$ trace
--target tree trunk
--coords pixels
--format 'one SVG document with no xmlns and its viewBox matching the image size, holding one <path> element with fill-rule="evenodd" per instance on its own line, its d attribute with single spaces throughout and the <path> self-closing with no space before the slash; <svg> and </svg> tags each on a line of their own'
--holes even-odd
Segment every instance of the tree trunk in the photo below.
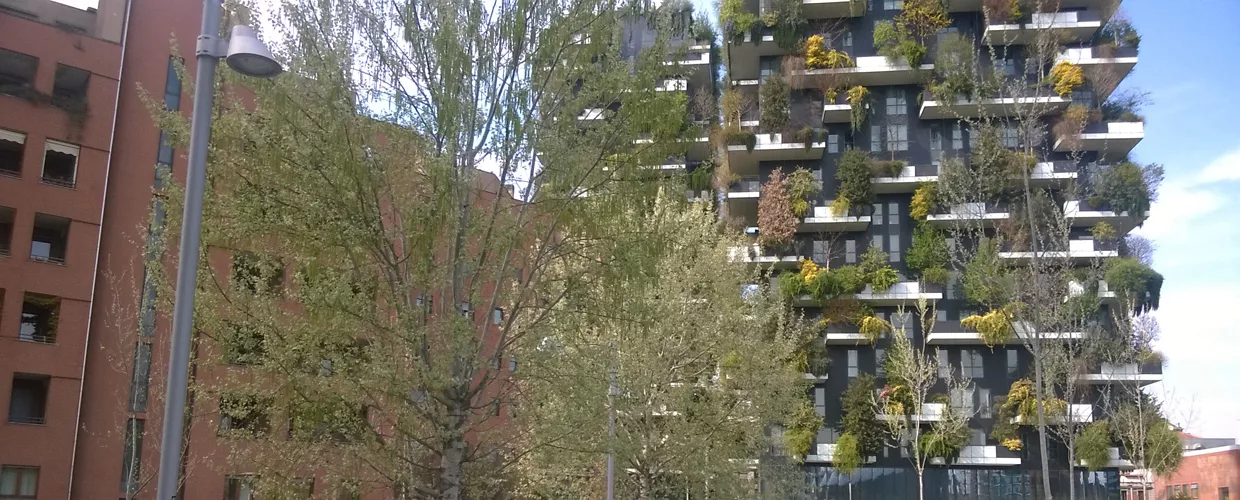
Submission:
<svg viewBox="0 0 1240 500">
<path fill-rule="evenodd" d="M 465 413 L 454 407 L 449 409 L 449 424 L 448 435 L 443 442 L 443 449 L 441 455 L 439 485 L 438 490 L 439 500 L 459 500 L 462 496 L 463 461 L 465 457 L 467 444 L 461 431 L 465 422 Z"/>
<path fill-rule="evenodd" d="M 924 468 L 917 468 L 918 484 L 919 492 L 919 500 L 925 500 L 924 481 Z"/>
<path fill-rule="evenodd" d="M 1069 492 L 1069 500 L 1075 500 L 1075 484 L 1074 477 L 1075 465 L 1074 440 L 1067 440 L 1068 454 L 1068 468 L 1069 478 L 1068 482 Z"/>
<path fill-rule="evenodd" d="M 1049 472 L 1049 461 L 1046 434 L 1046 422 L 1043 404 L 1045 400 L 1043 392 L 1043 365 L 1041 345 L 1041 328 L 1039 322 L 1030 323 L 1035 327 L 1032 337 L 1035 373 L 1035 396 L 1037 404 L 1038 429 L 1040 449 L 1040 456 L 1043 480 L 1044 500 L 1053 500 L 1053 495 L 1051 491 Z M 1031 229 L 1031 241 L 1033 253 L 1031 263 L 1035 278 L 1040 269 L 1040 256 L 1041 249 L 1040 238 L 1030 202 L 1031 194 L 1029 174 L 1026 170 L 1022 176 L 1025 198 L 1024 211 Z"/>
</svg>

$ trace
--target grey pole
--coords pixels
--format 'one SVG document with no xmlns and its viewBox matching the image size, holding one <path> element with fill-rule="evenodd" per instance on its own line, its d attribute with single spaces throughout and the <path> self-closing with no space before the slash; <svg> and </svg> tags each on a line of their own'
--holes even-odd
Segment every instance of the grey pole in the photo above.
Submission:
<svg viewBox="0 0 1240 500">
<path fill-rule="evenodd" d="M 619 391 L 616 382 L 616 369 L 612 367 L 609 374 L 610 380 L 609 384 L 608 399 L 609 412 L 608 416 L 609 432 L 609 451 L 607 457 L 606 470 L 607 478 L 606 500 L 614 500 L 614 452 L 615 430 L 615 404 L 614 400 Z"/>
<path fill-rule="evenodd" d="M 218 60 L 219 34 L 222 7 L 221 0 L 204 0 L 201 30 L 196 49 L 197 70 L 193 100 L 192 119 L 188 155 L 188 168 L 180 243 L 173 322 L 166 389 L 156 499 L 161 500 L 173 500 L 178 490 L 188 377 L 188 366 L 191 347 L 191 335 L 199 251 L 206 168 L 207 150 L 209 144 L 214 92 L 214 80 Z"/>
</svg>

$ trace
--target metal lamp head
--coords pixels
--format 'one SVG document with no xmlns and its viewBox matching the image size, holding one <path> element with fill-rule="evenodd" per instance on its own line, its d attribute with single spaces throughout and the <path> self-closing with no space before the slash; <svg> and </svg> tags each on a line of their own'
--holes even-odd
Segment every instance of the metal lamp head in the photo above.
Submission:
<svg viewBox="0 0 1240 500">
<path fill-rule="evenodd" d="M 233 27 L 228 45 L 227 64 L 234 70 L 244 75 L 261 78 L 271 78 L 283 72 L 282 65 L 276 60 L 263 42 L 258 39 L 253 29 L 243 25 L 238 25 Z"/>
</svg>

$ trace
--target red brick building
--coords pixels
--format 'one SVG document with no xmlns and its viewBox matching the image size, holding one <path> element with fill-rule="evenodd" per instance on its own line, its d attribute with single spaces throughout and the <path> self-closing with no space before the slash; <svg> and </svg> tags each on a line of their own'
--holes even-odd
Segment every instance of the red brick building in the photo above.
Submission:
<svg viewBox="0 0 1240 500">
<path fill-rule="evenodd" d="M 1158 500 L 1181 498 L 1187 498 L 1207 500 L 1231 500 L 1240 497 L 1240 445 L 1226 446 L 1185 451 L 1183 461 L 1178 470 L 1167 477 L 1157 477 L 1154 481 L 1154 490 Z"/>
</svg>

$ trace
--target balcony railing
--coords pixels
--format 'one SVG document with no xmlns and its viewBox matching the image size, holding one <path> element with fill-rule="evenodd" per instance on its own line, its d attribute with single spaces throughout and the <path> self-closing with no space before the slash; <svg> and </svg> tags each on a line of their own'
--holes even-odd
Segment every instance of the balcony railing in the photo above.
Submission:
<svg viewBox="0 0 1240 500">
<path fill-rule="evenodd" d="M 984 40 L 991 45 L 1011 44 L 1022 45 L 1036 42 L 1041 31 L 1049 30 L 1054 38 L 1062 42 L 1080 41 L 1089 39 L 1103 26 L 1102 17 L 1095 11 L 1069 11 L 1068 12 L 1034 13 L 1021 22 L 1009 24 L 990 24 L 985 27 Z"/>
<path fill-rule="evenodd" d="M 830 207 L 831 202 L 827 202 L 822 206 L 812 206 L 806 216 L 798 226 L 798 231 L 805 232 L 838 232 L 865 231 L 871 223 L 871 215 L 860 215 L 846 214 L 838 216 L 833 213 Z"/>
<path fill-rule="evenodd" d="M 893 61 L 884 56 L 862 56 L 854 58 L 854 66 L 846 68 L 828 68 L 797 71 L 791 81 L 793 85 L 802 88 L 816 88 L 819 83 L 816 77 L 847 77 L 852 84 L 867 86 L 909 85 L 920 83 L 934 70 L 934 64 L 924 63 L 915 69 L 902 59 Z"/>
<path fill-rule="evenodd" d="M 65 257 L 58 257 L 47 255 L 41 255 L 31 254 L 29 259 L 34 262 L 45 263 L 57 265 L 65 265 Z"/>
<path fill-rule="evenodd" d="M 941 420 L 947 409 L 946 404 L 940 403 L 924 403 L 921 409 L 921 413 L 908 416 L 914 423 L 927 422 L 937 422 Z M 889 421 L 895 418 L 902 418 L 905 416 L 893 416 L 880 413 L 878 419 L 884 421 Z"/>
<path fill-rule="evenodd" d="M 796 161 L 817 160 L 821 159 L 826 146 L 826 142 L 813 142 L 809 144 L 798 142 L 793 138 L 780 133 L 756 134 L 754 148 L 750 151 L 746 145 L 729 145 L 727 149 L 730 165 L 734 173 L 741 175 L 752 175 L 758 173 L 758 162 L 769 161 Z"/>
<path fill-rule="evenodd" d="M 952 462 L 957 465 L 992 466 L 1017 466 L 1021 464 L 1021 460 L 1019 457 L 1007 456 L 1000 456 L 1000 452 L 997 446 L 968 445 L 961 448 L 959 454 Z"/>
<path fill-rule="evenodd" d="M 1093 422 L 1093 405 L 1089 404 L 1070 404 L 1064 413 L 1055 415 L 1046 415 L 1048 423 L 1056 424 L 1069 423 L 1083 424 Z M 1011 423 L 1018 424 L 1032 424 L 1036 423 L 1036 417 L 1031 419 L 1025 419 L 1023 415 L 1019 415 L 1011 420 Z"/>
<path fill-rule="evenodd" d="M 855 299 L 878 305 L 898 305 L 906 303 L 912 303 L 922 299 L 929 300 L 941 300 L 943 296 L 941 285 L 925 284 L 915 281 L 902 281 L 897 283 L 885 290 L 874 291 L 872 285 L 868 285 L 859 293 L 855 294 Z"/>
<path fill-rule="evenodd" d="M 1010 249 L 999 252 L 999 258 L 1020 262 L 1026 262 L 1036 257 L 1047 259 L 1066 259 L 1076 261 L 1085 261 L 1093 259 L 1100 259 L 1118 257 L 1118 242 L 1103 242 L 1091 239 L 1074 239 L 1067 241 L 1067 249 L 1061 247 L 1043 249 L 1038 255 L 1026 248 Z"/>
<path fill-rule="evenodd" d="M 830 463 L 834 461 L 834 456 L 836 445 L 832 443 L 818 443 L 815 448 L 815 452 L 806 456 L 804 461 L 807 463 Z M 870 456 L 865 459 L 864 463 L 868 464 L 876 462 L 877 458 L 874 456 Z"/>
<path fill-rule="evenodd" d="M 10 423 L 30 425 L 45 425 L 46 421 L 44 416 L 24 415 L 16 415 L 10 414 L 8 421 Z"/>
<path fill-rule="evenodd" d="M 1070 100 L 1038 89 L 1026 88 L 1019 92 L 978 99 L 958 97 L 952 102 L 938 99 L 929 92 L 923 92 L 920 119 L 954 119 L 964 117 L 995 116 L 1043 116 L 1062 111 L 1068 107 Z"/>
<path fill-rule="evenodd" d="M 963 326 L 958 319 L 933 323 L 933 330 L 926 338 L 926 344 L 943 345 L 981 345 L 985 343 L 979 333 Z M 1037 332 L 1027 323 L 1018 321 L 1013 324 L 1014 334 L 1005 344 L 1021 344 L 1024 340 L 1036 337 L 1041 340 L 1054 341 L 1070 341 L 1079 339 L 1083 337 L 1083 332 Z"/>
<path fill-rule="evenodd" d="M 984 226 L 991 226 L 997 221 L 1008 219 L 1010 215 L 1009 210 L 1006 206 L 1000 204 L 977 202 L 972 202 L 950 206 L 947 213 L 929 214 L 926 222 L 940 226 L 950 226 L 954 224 L 980 224 Z"/>
<path fill-rule="evenodd" d="M 1118 159 L 1126 156 L 1144 139 L 1144 122 L 1108 122 L 1090 124 L 1079 134 L 1056 135 L 1054 146 L 1055 152 L 1069 152 L 1084 151 L 1099 152 L 1104 159 Z"/>
<path fill-rule="evenodd" d="M 1133 382 L 1143 385 L 1162 381 L 1162 365 L 1156 361 L 1151 363 L 1128 363 L 1118 364 L 1104 363 L 1096 367 L 1088 373 L 1080 376 L 1081 380 L 1086 383 L 1103 384 L 1118 382 Z"/>
<path fill-rule="evenodd" d="M 19 333 L 19 340 L 29 342 L 44 344 L 55 344 L 55 334 L 50 334 L 35 332 L 34 333 L 23 331 Z"/>
</svg>

